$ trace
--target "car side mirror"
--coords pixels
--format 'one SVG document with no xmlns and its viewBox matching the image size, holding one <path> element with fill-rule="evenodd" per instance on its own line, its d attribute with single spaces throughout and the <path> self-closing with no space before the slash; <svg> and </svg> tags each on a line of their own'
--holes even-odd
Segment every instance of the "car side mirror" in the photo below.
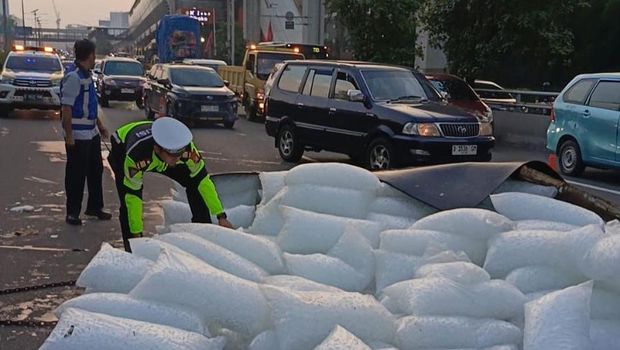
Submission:
<svg viewBox="0 0 620 350">
<path fill-rule="evenodd" d="M 450 94 L 448 92 L 444 91 L 440 91 L 441 96 L 444 100 L 448 101 L 450 98 Z"/>
<path fill-rule="evenodd" d="M 167 86 L 171 85 L 170 84 L 170 83 L 169 79 L 158 79 L 157 82 L 162 85 Z"/>
<path fill-rule="evenodd" d="M 223 80 L 224 85 L 227 87 L 231 86 L 230 85 L 230 82 L 227 80 Z"/>
<path fill-rule="evenodd" d="M 93 73 L 98 75 L 103 73 L 98 69 L 96 69 L 92 71 L 94 72 Z"/>
<path fill-rule="evenodd" d="M 352 102 L 364 102 L 365 100 L 365 96 L 362 91 L 358 90 L 348 90 L 347 93 L 348 100 Z"/>
</svg>

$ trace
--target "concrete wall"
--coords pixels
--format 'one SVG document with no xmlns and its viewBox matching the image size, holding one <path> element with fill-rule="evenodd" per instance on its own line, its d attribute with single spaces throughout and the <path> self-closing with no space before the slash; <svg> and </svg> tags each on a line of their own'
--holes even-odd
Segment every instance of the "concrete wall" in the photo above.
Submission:
<svg viewBox="0 0 620 350">
<path fill-rule="evenodd" d="M 545 147 L 546 141 L 546 132 L 550 122 L 549 117 L 544 115 L 519 113 L 515 112 L 501 111 L 493 110 L 495 129 L 494 131 L 497 141 L 506 144 L 515 144 L 523 147 L 540 149 Z"/>
</svg>

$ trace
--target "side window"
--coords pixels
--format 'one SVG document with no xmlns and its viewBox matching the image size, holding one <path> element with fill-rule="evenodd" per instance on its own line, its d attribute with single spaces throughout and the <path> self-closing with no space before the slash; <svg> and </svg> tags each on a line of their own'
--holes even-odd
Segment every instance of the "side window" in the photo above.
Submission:
<svg viewBox="0 0 620 350">
<path fill-rule="evenodd" d="M 254 54 L 250 54 L 249 56 L 248 54 L 248 59 L 246 63 L 246 70 L 250 70 L 248 71 L 254 72 L 255 63 L 256 59 L 256 55 Z"/>
<path fill-rule="evenodd" d="M 328 71 L 316 71 L 314 74 L 310 96 L 323 97 L 327 98 L 329 95 L 332 77 L 332 73 Z"/>
<path fill-rule="evenodd" d="M 314 75 L 315 77 L 316 70 L 312 69 L 313 70 L 310 70 L 306 79 L 305 85 L 303 91 L 303 95 L 310 95 L 312 90 L 312 86 L 314 79 Z"/>
<path fill-rule="evenodd" d="M 306 70 L 306 67 L 302 65 L 288 65 L 282 73 L 278 83 L 278 87 L 283 90 L 293 92 L 298 92 L 304 75 Z"/>
<path fill-rule="evenodd" d="M 564 94 L 563 98 L 564 102 L 576 104 L 584 104 L 590 91 L 596 81 L 592 79 L 585 79 L 576 83 Z"/>
<path fill-rule="evenodd" d="M 161 67 L 159 75 L 162 77 L 159 79 L 169 79 L 169 73 L 167 68 Z"/>
<path fill-rule="evenodd" d="M 358 85 L 355 80 L 351 75 L 344 72 L 338 72 L 337 74 L 335 86 L 334 97 L 336 99 L 344 100 L 348 100 L 348 90 L 359 90 Z"/>
<path fill-rule="evenodd" d="M 590 106 L 598 108 L 602 108 L 616 111 L 620 111 L 620 82 L 608 81 L 601 81 L 596 87 L 592 94 L 589 104 Z"/>
</svg>

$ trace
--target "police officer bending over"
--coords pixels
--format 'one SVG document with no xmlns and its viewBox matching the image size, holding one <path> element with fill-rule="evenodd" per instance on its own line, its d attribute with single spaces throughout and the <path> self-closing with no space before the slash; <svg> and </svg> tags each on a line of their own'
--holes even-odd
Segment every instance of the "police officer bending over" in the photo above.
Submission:
<svg viewBox="0 0 620 350">
<path fill-rule="evenodd" d="M 85 182 L 87 179 L 88 187 L 88 200 L 85 214 L 89 216 L 95 216 L 102 220 L 111 220 L 111 214 L 103 210 L 103 199 L 102 182 L 103 166 L 101 152 L 101 136 L 108 138 L 108 132 L 98 116 L 97 97 L 90 71 L 93 67 L 95 62 L 95 45 L 87 39 L 76 41 L 74 47 L 76 60 L 74 66 L 68 70 L 61 84 L 62 123 L 65 141 L 67 158 L 65 180 L 67 216 L 66 223 L 73 225 L 82 225 L 80 215 Z"/>
<path fill-rule="evenodd" d="M 129 238 L 142 236 L 143 226 L 142 217 L 143 207 L 142 196 L 143 174 L 147 172 L 155 172 L 168 176 L 185 187 L 192 214 L 192 222 L 211 223 L 211 212 L 218 217 L 218 225 L 233 228 L 227 218 L 214 186 L 206 170 L 205 163 L 193 142 L 191 131 L 183 124 L 174 118 L 162 117 L 153 122 L 148 121 L 134 122 L 121 127 L 112 136 L 112 150 L 108 160 L 113 170 L 120 201 L 120 221 L 125 250 L 130 252 Z"/>
</svg>

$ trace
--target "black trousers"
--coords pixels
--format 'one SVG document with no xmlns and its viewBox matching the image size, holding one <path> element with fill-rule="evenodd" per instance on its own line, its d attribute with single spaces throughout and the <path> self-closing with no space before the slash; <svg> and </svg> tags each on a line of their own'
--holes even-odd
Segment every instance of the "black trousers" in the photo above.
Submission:
<svg viewBox="0 0 620 350">
<path fill-rule="evenodd" d="M 85 181 L 87 181 L 88 191 L 87 211 L 100 211 L 103 207 L 103 195 L 102 184 L 103 166 L 101 152 L 101 140 L 99 135 L 89 140 L 75 140 L 75 146 L 66 146 L 67 160 L 65 178 L 65 183 L 67 215 L 72 215 L 79 216 L 81 212 L 82 201 L 84 193 Z"/>
<path fill-rule="evenodd" d="M 126 194 L 132 194 L 142 199 L 142 187 L 138 190 L 133 190 L 124 185 L 123 181 L 125 176 L 124 171 L 124 163 L 126 155 L 124 144 L 118 142 L 112 137 L 112 148 L 108 160 L 115 175 L 115 181 L 120 203 L 119 218 L 124 246 L 126 252 L 131 252 L 131 248 L 128 239 L 136 237 L 130 232 L 128 211 L 125 200 Z M 192 215 L 192 222 L 199 223 L 212 223 L 209 210 L 198 190 L 198 185 L 203 177 L 191 179 L 189 169 L 183 165 L 179 165 L 174 167 L 170 167 L 165 171 L 162 174 L 176 181 L 185 188 Z"/>
</svg>

